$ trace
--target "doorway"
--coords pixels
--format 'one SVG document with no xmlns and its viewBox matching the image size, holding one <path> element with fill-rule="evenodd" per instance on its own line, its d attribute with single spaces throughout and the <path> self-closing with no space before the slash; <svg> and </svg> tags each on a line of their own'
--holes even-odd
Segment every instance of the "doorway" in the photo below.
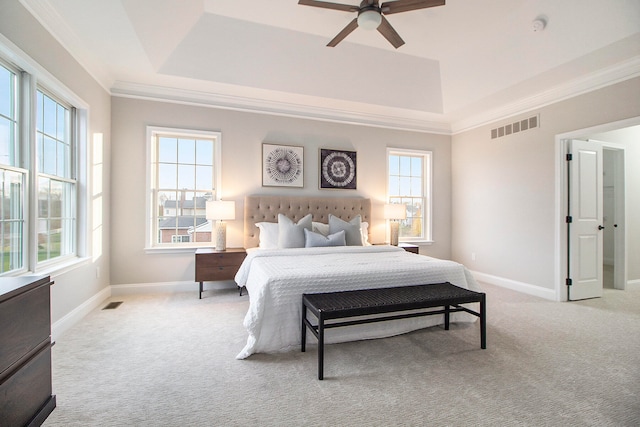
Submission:
<svg viewBox="0 0 640 427">
<path fill-rule="evenodd" d="M 624 290 L 626 285 L 625 274 L 625 237 L 626 233 L 625 212 L 625 156 L 624 147 L 618 147 L 611 143 L 601 142 L 603 146 L 603 202 L 604 214 L 603 221 L 604 225 L 603 246 L 603 287 Z"/>
<path fill-rule="evenodd" d="M 556 136 L 556 220 L 555 233 L 556 237 L 555 260 L 555 281 L 556 301 L 566 301 L 570 298 L 571 290 L 571 269 L 569 265 L 571 258 L 569 240 L 570 226 L 567 222 L 567 213 L 569 209 L 568 173 L 569 167 L 567 160 L 571 139 L 580 139 L 594 141 L 601 138 L 601 134 L 633 127 L 640 125 L 640 117 L 566 133 Z M 602 255 L 598 270 L 602 271 L 602 267 L 610 271 L 611 278 L 607 284 L 616 289 L 625 289 L 627 282 L 627 237 L 626 232 L 625 179 L 625 145 L 598 141 L 607 157 L 606 169 L 608 174 L 607 184 L 602 184 L 602 198 L 605 191 L 609 192 L 605 201 L 612 204 L 607 207 L 606 224 L 602 223 L 607 231 L 607 256 Z"/>
</svg>

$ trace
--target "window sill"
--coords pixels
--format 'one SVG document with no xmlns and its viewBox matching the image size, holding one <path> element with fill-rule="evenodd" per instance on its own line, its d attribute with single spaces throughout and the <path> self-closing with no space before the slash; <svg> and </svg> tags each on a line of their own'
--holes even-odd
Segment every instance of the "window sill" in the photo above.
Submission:
<svg viewBox="0 0 640 427">
<path fill-rule="evenodd" d="M 159 254 L 180 253 L 195 253 L 196 249 L 207 248 L 212 248 L 216 245 L 205 245 L 201 246 L 177 247 L 148 247 L 144 249 L 145 254 Z"/>
<path fill-rule="evenodd" d="M 46 266 L 33 272 L 29 272 L 22 275 L 48 275 L 52 277 L 64 274 L 83 266 L 91 263 L 91 257 L 74 257 L 66 261 Z"/>
<path fill-rule="evenodd" d="M 398 243 L 412 244 L 414 245 L 425 246 L 434 244 L 435 242 L 431 240 L 402 240 Z"/>
</svg>

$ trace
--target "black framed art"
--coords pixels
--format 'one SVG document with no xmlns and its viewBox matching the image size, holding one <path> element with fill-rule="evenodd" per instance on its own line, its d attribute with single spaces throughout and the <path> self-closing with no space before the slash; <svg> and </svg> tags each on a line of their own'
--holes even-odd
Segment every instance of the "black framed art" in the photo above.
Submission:
<svg viewBox="0 0 640 427">
<path fill-rule="evenodd" d="M 304 187 L 303 153 L 304 151 L 303 147 L 281 145 L 269 144 L 263 143 L 263 186 L 296 187 Z"/>
<path fill-rule="evenodd" d="M 328 149 L 320 149 L 320 189 L 356 189 L 357 183 L 357 161 L 356 157 L 357 153 L 353 151 L 336 150 Z"/>
</svg>

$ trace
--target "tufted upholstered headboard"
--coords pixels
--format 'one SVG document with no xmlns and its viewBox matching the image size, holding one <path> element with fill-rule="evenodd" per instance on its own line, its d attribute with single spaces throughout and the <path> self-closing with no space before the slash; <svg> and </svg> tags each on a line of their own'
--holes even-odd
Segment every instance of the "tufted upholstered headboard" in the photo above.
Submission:
<svg viewBox="0 0 640 427">
<path fill-rule="evenodd" d="M 276 196 L 267 196 L 255 195 L 245 197 L 244 210 L 244 248 L 250 248 L 259 246 L 259 230 L 255 224 L 259 222 L 277 222 L 278 213 L 282 213 L 295 222 L 310 213 L 313 215 L 313 221 L 328 223 L 328 215 L 332 214 L 347 221 L 360 214 L 363 222 L 371 222 L 371 200 L 366 198 L 308 197 Z"/>
</svg>

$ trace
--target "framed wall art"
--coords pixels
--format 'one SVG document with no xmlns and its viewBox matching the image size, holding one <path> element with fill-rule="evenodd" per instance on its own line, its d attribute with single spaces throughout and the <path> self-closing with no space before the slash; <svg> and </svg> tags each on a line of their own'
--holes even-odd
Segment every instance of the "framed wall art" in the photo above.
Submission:
<svg viewBox="0 0 640 427">
<path fill-rule="evenodd" d="M 304 150 L 303 147 L 281 145 L 269 144 L 264 143 L 262 146 L 263 152 L 263 172 L 262 185 L 267 186 L 290 187 L 297 187 L 302 188 L 304 185 L 303 155 Z"/>
<path fill-rule="evenodd" d="M 325 149 L 320 149 L 320 189 L 356 189 L 357 183 L 357 171 L 356 152 L 352 151 Z"/>
</svg>

